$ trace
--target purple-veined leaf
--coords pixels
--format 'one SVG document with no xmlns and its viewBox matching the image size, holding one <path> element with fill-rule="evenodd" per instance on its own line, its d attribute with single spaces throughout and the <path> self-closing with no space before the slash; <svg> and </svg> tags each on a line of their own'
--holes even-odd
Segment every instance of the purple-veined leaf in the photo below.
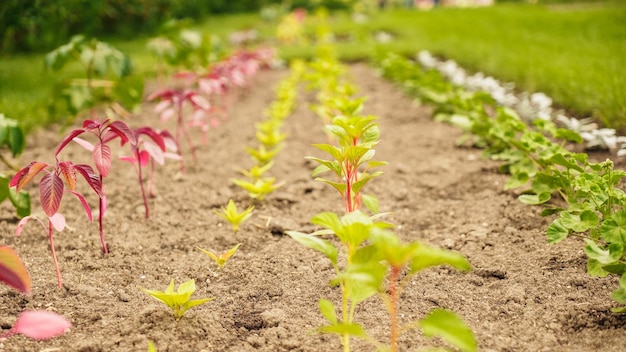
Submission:
<svg viewBox="0 0 626 352">
<path fill-rule="evenodd" d="M 58 162 L 58 167 L 65 180 L 68 187 L 73 192 L 76 188 L 76 173 L 72 162 L 70 161 L 64 161 L 59 163 Z"/>
<path fill-rule="evenodd" d="M 92 212 L 90 207 L 83 195 L 77 192 L 71 191 L 69 191 L 73 194 L 78 198 L 82 205 L 85 211 L 90 222 L 92 221 Z"/>
<path fill-rule="evenodd" d="M 136 129 L 135 133 L 136 133 L 138 139 L 141 136 L 147 136 L 164 152 L 166 149 L 164 138 L 163 136 L 153 129 L 149 127 L 143 127 Z"/>
<path fill-rule="evenodd" d="M 58 210 L 60 206 L 63 194 L 64 188 L 63 180 L 55 173 L 48 173 L 42 177 L 39 185 L 41 204 L 45 214 L 49 217 L 53 216 Z"/>
<path fill-rule="evenodd" d="M 7 246 L 0 246 L 0 282 L 3 282 L 9 286 L 25 294 L 29 294 L 31 287 L 31 280 L 28 272 L 20 258 L 14 250 Z"/>
<path fill-rule="evenodd" d="M 41 162 L 34 161 L 27 166 L 16 173 L 10 181 L 9 187 L 16 187 L 16 192 L 18 192 L 27 184 L 41 171 L 49 165 L 45 163 Z"/>
<path fill-rule="evenodd" d="M 143 148 L 144 146 L 144 152 L 148 153 L 155 161 L 157 163 L 160 165 L 164 165 L 164 158 L 165 160 L 164 152 L 161 148 L 151 141 L 144 141 Z M 142 161 L 142 166 L 146 166 L 143 163 Z"/>
<path fill-rule="evenodd" d="M 92 153 L 93 160 L 98 171 L 102 177 L 106 177 L 110 171 L 111 165 L 112 164 L 111 157 L 111 149 L 108 145 L 101 143 L 97 143 Z"/>
<path fill-rule="evenodd" d="M 74 170 L 81 174 L 86 181 L 99 197 L 102 197 L 103 192 L 102 187 L 102 183 L 99 177 L 95 173 L 92 167 L 88 165 L 84 164 L 74 165 Z"/>
<path fill-rule="evenodd" d="M 55 152 L 55 157 L 57 156 L 66 145 L 76 137 L 87 131 L 84 129 L 76 129 L 69 133 L 59 144 Z"/>
<path fill-rule="evenodd" d="M 71 327 L 71 323 L 61 316 L 55 313 L 46 311 L 26 311 L 21 313 L 11 330 L 32 339 L 39 340 L 44 340 L 59 336 L 68 331 Z"/>
<path fill-rule="evenodd" d="M 75 142 L 85 149 L 91 152 L 93 152 L 94 148 L 95 148 L 93 144 L 81 138 L 77 137 L 73 138 L 74 143 Z"/>
<path fill-rule="evenodd" d="M 45 223 L 44 225 L 42 220 L 37 217 L 30 215 L 32 216 L 27 216 L 23 218 L 19 221 L 17 226 L 16 229 L 16 236 L 19 236 L 23 230 L 24 227 L 29 221 L 33 219 L 39 222 L 40 224 L 47 233 L 48 230 Z"/>
<path fill-rule="evenodd" d="M 50 222 L 56 231 L 61 232 L 63 231 L 66 225 L 66 221 L 64 216 L 59 213 L 57 213 L 52 216 L 48 218 Z M 77 193 L 73 192 L 71 192 L 75 194 Z"/>
<path fill-rule="evenodd" d="M 109 129 L 117 134 L 123 141 L 122 145 L 129 141 L 131 145 L 136 145 L 137 143 L 136 135 L 133 131 L 128 125 L 121 121 L 115 121 L 108 125 Z"/>
</svg>

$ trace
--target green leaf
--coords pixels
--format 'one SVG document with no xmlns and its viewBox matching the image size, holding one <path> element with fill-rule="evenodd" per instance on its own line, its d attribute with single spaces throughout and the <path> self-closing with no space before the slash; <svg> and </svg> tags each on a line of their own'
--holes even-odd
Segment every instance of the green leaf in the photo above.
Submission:
<svg viewBox="0 0 626 352">
<path fill-rule="evenodd" d="M 603 265 L 612 264 L 620 259 L 622 253 L 620 245 L 615 243 L 609 245 L 609 249 L 605 250 L 601 248 L 593 241 L 589 239 L 585 239 L 586 245 L 584 250 L 588 257 L 597 261 Z"/>
<path fill-rule="evenodd" d="M 626 247 L 626 211 L 620 211 L 611 215 L 609 218 L 605 219 L 600 227 L 600 232 L 603 239 L 610 243 L 619 243 Z"/>
<path fill-rule="evenodd" d="M 323 212 L 316 215 L 309 221 L 313 224 L 324 227 L 331 230 L 335 232 L 339 232 L 342 226 L 342 224 L 337 214 L 330 212 Z"/>
<path fill-rule="evenodd" d="M 365 207 L 374 214 L 378 214 L 379 212 L 379 204 L 378 200 L 375 196 L 366 194 L 361 194 L 361 200 Z"/>
<path fill-rule="evenodd" d="M 599 219 L 598 215 L 594 212 L 589 210 L 585 210 L 579 215 L 564 211 L 560 213 L 561 224 L 568 229 L 572 230 L 574 232 L 583 232 L 588 230 L 588 229 L 597 227 Z"/>
<path fill-rule="evenodd" d="M 553 221 L 548 227 L 546 232 L 547 238 L 549 244 L 555 244 L 565 239 L 569 234 L 569 229 L 564 226 L 560 218 Z"/>
<path fill-rule="evenodd" d="M 588 259 L 587 264 L 587 273 L 592 276 L 603 277 L 605 277 L 610 273 L 603 269 L 604 265 L 602 264 L 598 261 L 594 259 Z"/>
<path fill-rule="evenodd" d="M 551 197 L 550 193 L 544 192 L 545 193 L 535 194 L 524 194 L 519 196 L 518 198 L 522 203 L 532 205 L 537 205 L 545 203 L 551 199 Z"/>
<path fill-rule="evenodd" d="M 9 146 L 11 150 L 12 156 L 15 157 L 19 155 L 24 149 L 25 145 L 25 141 L 23 131 L 18 127 L 12 127 L 9 129 L 8 140 Z"/>
<path fill-rule="evenodd" d="M 470 264 L 464 256 L 455 252 L 421 244 L 417 249 L 415 253 L 415 258 L 412 262 L 410 268 L 410 273 L 415 273 L 430 267 L 447 264 L 459 270 L 466 271 L 470 270 Z"/>
<path fill-rule="evenodd" d="M 326 319 L 328 321 L 332 324 L 337 324 L 337 318 L 336 314 L 335 307 L 331 301 L 324 299 L 320 299 L 318 304 L 319 306 L 320 311 L 322 314 Z"/>
<path fill-rule="evenodd" d="M 327 333 L 339 335 L 347 335 L 357 337 L 365 337 L 366 334 L 362 327 L 358 324 L 354 323 L 350 324 L 340 323 L 338 324 L 329 325 L 320 327 L 319 330 L 322 333 Z"/>
<path fill-rule="evenodd" d="M 455 347 L 464 352 L 473 352 L 478 350 L 477 343 L 473 333 L 469 327 L 455 314 L 443 309 L 435 309 L 429 313 L 427 317 L 418 322 L 422 329 L 423 334 L 428 337 L 438 336 Z"/>
<path fill-rule="evenodd" d="M 147 352 L 157 352 L 157 350 L 153 342 L 152 341 L 148 341 L 148 345 Z"/>
<path fill-rule="evenodd" d="M 301 244 L 307 247 L 322 253 L 336 266 L 337 262 L 338 251 L 336 247 L 329 241 L 319 238 L 315 236 L 294 231 L 286 231 L 286 234 Z"/>
</svg>

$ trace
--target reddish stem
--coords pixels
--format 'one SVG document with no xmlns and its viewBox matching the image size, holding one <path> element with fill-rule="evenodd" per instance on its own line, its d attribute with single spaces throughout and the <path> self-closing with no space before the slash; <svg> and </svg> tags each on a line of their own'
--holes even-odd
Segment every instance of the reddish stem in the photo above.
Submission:
<svg viewBox="0 0 626 352">
<path fill-rule="evenodd" d="M 48 231 L 49 243 L 52 256 L 55 267 L 57 277 L 58 285 L 59 288 L 62 288 L 62 280 L 60 271 L 56 255 L 53 238 L 53 228 L 52 221 L 48 220 Z"/>
<path fill-rule="evenodd" d="M 401 270 L 401 267 L 392 266 L 390 275 L 389 280 L 389 301 L 390 327 L 391 332 L 390 337 L 390 352 L 397 352 L 398 350 L 399 327 L 398 326 L 398 298 L 399 294 L 398 281 Z"/>
<path fill-rule="evenodd" d="M 143 201 L 145 210 L 145 219 L 149 219 L 149 208 L 145 190 L 143 183 L 142 169 L 141 164 L 139 151 L 137 149 L 136 153 L 136 157 L 138 162 L 137 165 L 137 169 L 138 179 L 141 191 Z"/>
<path fill-rule="evenodd" d="M 180 157 L 181 163 L 180 170 L 183 174 L 185 170 L 184 163 L 182 155 L 182 151 L 180 139 L 181 131 L 184 127 L 183 120 L 182 103 L 182 99 L 179 98 L 179 101 L 176 102 L 177 110 L 177 121 L 176 136 L 176 140 L 178 145 L 177 152 Z"/>
<path fill-rule="evenodd" d="M 99 230 L 100 237 L 102 248 L 104 255 L 109 253 L 106 243 L 104 235 L 103 220 L 105 210 L 106 198 L 105 187 L 104 189 L 103 178 L 100 174 L 100 180 L 102 187 L 102 194 L 99 198 L 99 212 L 98 216 Z"/>
</svg>

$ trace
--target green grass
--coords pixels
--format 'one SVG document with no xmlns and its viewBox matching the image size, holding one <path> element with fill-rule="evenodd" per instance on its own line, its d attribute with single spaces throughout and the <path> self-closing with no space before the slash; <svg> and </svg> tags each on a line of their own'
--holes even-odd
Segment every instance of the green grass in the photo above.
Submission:
<svg viewBox="0 0 626 352">
<path fill-rule="evenodd" d="M 387 10 L 371 16 L 371 21 L 356 26 L 346 15 L 336 16 L 332 28 L 335 33 L 360 39 L 353 42 L 340 42 L 339 51 L 342 58 L 348 60 L 365 60 L 377 46 L 413 57 L 420 50 L 425 49 L 441 57 L 453 59 L 472 72 L 480 71 L 506 82 L 514 82 L 518 89 L 534 92 L 541 91 L 552 97 L 557 104 L 577 116 L 592 116 L 607 126 L 626 132 L 626 25 L 626 2 L 596 2 L 588 4 L 562 4 L 550 6 L 537 6 L 521 4 L 502 4 L 494 7 L 465 9 L 439 8 L 429 11 Z M 393 33 L 396 37 L 393 42 L 382 45 L 375 43 L 372 33 L 381 30 Z M 284 54 L 290 56 L 313 56 L 310 46 L 282 48 Z"/>
<path fill-rule="evenodd" d="M 339 14 L 332 17 L 332 30 L 342 38 L 350 37 L 357 40 L 341 42 L 338 46 L 342 58 L 348 60 L 364 60 L 378 47 L 412 56 L 419 50 L 426 49 L 439 56 L 453 59 L 471 71 L 482 71 L 505 82 L 514 82 L 519 89 L 534 92 L 541 91 L 554 98 L 556 103 L 577 116 L 593 116 L 607 126 L 626 132 L 626 22 L 626 2 L 615 1 L 610 3 L 596 2 L 585 4 L 538 6 L 519 4 L 504 4 L 486 8 L 464 9 L 438 8 L 428 12 L 399 10 L 388 10 L 372 15 L 368 23 L 354 24 L 346 14 Z M 43 55 L 31 55 L 0 59 L 0 112 L 20 121 L 27 128 L 46 124 L 65 117 L 49 118 L 45 108 L 48 97 L 56 82 L 80 73 L 78 66 L 57 73 L 43 72 Z M 219 36 L 226 42 L 231 31 L 249 27 L 257 27 L 263 36 L 273 36 L 275 29 L 274 25 L 262 23 L 256 14 L 212 17 L 197 28 Z M 139 73 L 154 74 L 156 63 L 146 49 L 146 37 L 130 41 L 110 41 L 113 45 L 130 55 Z M 298 56 L 312 57 L 313 51 L 311 43 L 301 46 L 280 47 L 280 53 L 288 58 Z M 371 33 L 382 30 L 395 34 L 395 40 L 385 44 L 376 43 Z"/>
</svg>

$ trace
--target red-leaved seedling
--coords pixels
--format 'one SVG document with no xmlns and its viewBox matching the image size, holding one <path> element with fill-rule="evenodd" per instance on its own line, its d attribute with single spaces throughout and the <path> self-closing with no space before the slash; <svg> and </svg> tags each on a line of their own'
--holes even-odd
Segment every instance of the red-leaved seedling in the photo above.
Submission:
<svg viewBox="0 0 626 352">
<path fill-rule="evenodd" d="M 18 223 L 16 234 L 19 235 L 27 222 L 33 218 L 37 219 L 46 230 L 49 238 L 50 248 L 54 261 L 59 287 L 62 286 L 61 278 L 53 242 L 53 228 L 62 231 L 65 226 L 65 218 L 58 213 L 64 192 L 69 192 L 75 195 L 83 206 L 89 220 L 92 221 L 92 212 L 84 196 L 76 191 L 77 173 L 82 176 L 100 198 L 102 194 L 102 184 L 100 179 L 89 165 L 82 164 L 76 165 L 69 161 L 57 161 L 57 165 L 53 165 L 38 161 L 32 162 L 13 176 L 8 187 L 16 187 L 17 193 L 40 173 L 44 173 L 39 182 L 40 198 L 41 206 L 48 220 L 47 227 L 41 219 L 33 215 L 25 217 Z"/>
<path fill-rule="evenodd" d="M 162 121 L 166 120 L 173 116 L 176 116 L 177 122 L 175 137 L 177 144 L 181 146 L 181 134 L 184 136 L 190 148 L 194 162 L 197 162 L 196 147 L 191 138 L 185 122 L 184 107 L 187 101 L 193 110 L 191 117 L 192 125 L 201 127 L 202 128 L 208 126 L 203 122 L 210 109 L 210 103 L 202 96 L 190 89 L 163 89 L 152 94 L 148 97 L 148 101 L 161 100 L 156 106 L 155 111 L 159 113 Z M 181 172 L 184 172 L 184 165 L 181 158 Z M 179 147 L 178 152 L 182 159 L 182 152 Z"/>
<path fill-rule="evenodd" d="M 133 130 L 137 144 L 131 144 L 132 156 L 124 156 L 119 159 L 129 162 L 134 166 L 137 174 L 145 209 L 145 219 L 149 218 L 149 208 L 146 194 L 143 182 L 143 175 L 142 168 L 147 166 L 150 162 L 151 168 L 149 186 L 149 195 L 153 198 L 153 178 L 155 163 L 162 165 L 166 158 L 170 158 L 180 160 L 180 155 L 167 152 L 167 149 L 177 151 L 178 147 L 171 135 L 168 131 L 157 131 L 149 127 L 143 127 Z"/>
<path fill-rule="evenodd" d="M 101 122 L 97 120 L 84 120 L 82 128 L 73 130 L 59 144 L 55 152 L 55 158 L 58 158 L 59 153 L 72 141 L 76 142 L 83 147 L 91 152 L 94 163 L 98 173 L 99 182 L 101 186 L 99 191 L 97 191 L 99 198 L 99 212 L 98 219 L 101 243 L 104 254 L 109 252 L 104 238 L 103 219 L 107 204 L 107 199 L 105 189 L 103 184 L 103 180 L 109 173 L 112 165 L 111 148 L 108 143 L 119 137 L 121 145 L 128 143 L 132 145 L 137 145 L 137 140 L 132 130 L 123 121 L 111 121 L 109 118 Z M 97 140 L 95 145 L 78 137 L 85 133 L 89 133 L 95 136 Z"/>
<path fill-rule="evenodd" d="M 31 282 L 30 276 L 22 261 L 15 251 L 11 247 L 5 246 L 0 246 L 0 281 L 24 294 L 30 294 Z"/>
<path fill-rule="evenodd" d="M 47 311 L 26 311 L 21 313 L 13 327 L 4 333 L 0 334 L 0 338 L 7 338 L 16 334 L 20 334 L 35 340 L 44 340 L 56 337 L 61 335 L 68 331 L 71 327 L 71 323 L 63 317 L 55 313 Z"/>
</svg>

